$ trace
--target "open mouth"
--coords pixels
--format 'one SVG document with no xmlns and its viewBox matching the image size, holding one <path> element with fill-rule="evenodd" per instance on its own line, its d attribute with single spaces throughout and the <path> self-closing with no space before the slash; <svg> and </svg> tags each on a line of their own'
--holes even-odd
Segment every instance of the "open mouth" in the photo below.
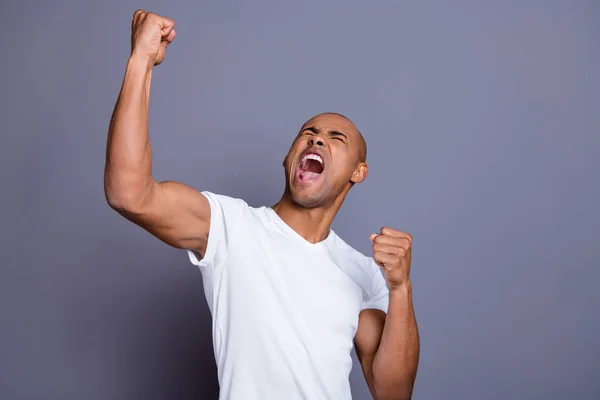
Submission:
<svg viewBox="0 0 600 400">
<path fill-rule="evenodd" d="M 297 179 L 303 182 L 315 181 L 324 170 L 324 165 L 323 158 L 319 154 L 313 153 L 307 153 L 302 156 L 300 163 L 296 172 Z"/>
</svg>

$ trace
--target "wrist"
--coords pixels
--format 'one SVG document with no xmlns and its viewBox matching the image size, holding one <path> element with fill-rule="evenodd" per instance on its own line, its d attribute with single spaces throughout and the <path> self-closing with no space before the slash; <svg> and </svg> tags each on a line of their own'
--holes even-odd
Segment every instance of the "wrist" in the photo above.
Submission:
<svg viewBox="0 0 600 400">
<path fill-rule="evenodd" d="M 393 293 L 400 293 L 404 294 L 409 293 L 409 295 L 412 291 L 412 286 L 410 280 L 407 279 L 407 280 L 400 283 L 395 284 L 391 285 L 388 284 L 388 286 L 390 294 Z"/>
<path fill-rule="evenodd" d="M 136 52 L 132 52 L 129 58 L 127 65 L 128 70 L 132 69 L 141 72 L 147 73 L 151 72 L 154 66 L 154 62 L 147 56 Z"/>
<path fill-rule="evenodd" d="M 124 78 L 120 96 L 134 96 L 134 98 L 142 96 L 145 101 L 146 106 L 149 106 L 150 90 L 152 78 L 153 67 L 153 63 L 144 57 L 132 54 L 129 59 L 127 64 Z"/>
</svg>

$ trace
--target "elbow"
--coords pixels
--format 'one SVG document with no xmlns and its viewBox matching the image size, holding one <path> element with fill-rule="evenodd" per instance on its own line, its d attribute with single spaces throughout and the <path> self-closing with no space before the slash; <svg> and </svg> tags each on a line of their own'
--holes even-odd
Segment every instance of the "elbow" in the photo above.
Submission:
<svg viewBox="0 0 600 400">
<path fill-rule="evenodd" d="M 395 380 L 395 381 L 380 382 L 374 381 L 375 397 L 376 400 L 410 400 L 412 397 L 413 387 L 412 382 Z"/>
<path fill-rule="evenodd" d="M 410 393 L 388 392 L 384 392 L 386 391 L 381 392 L 376 390 L 376 395 L 375 399 L 378 400 L 411 400 L 412 396 Z"/>
<path fill-rule="evenodd" d="M 122 213 L 135 214 L 135 210 L 139 209 L 139 202 L 136 196 L 132 195 L 133 194 L 111 191 L 105 191 L 105 197 L 108 204 L 110 208 L 122 214 Z"/>
<path fill-rule="evenodd" d="M 412 396 L 411 392 L 404 393 L 399 391 L 384 391 L 386 390 L 381 391 L 376 389 L 376 395 L 375 399 L 378 400 L 411 400 Z"/>
<path fill-rule="evenodd" d="M 109 206 L 114 210 L 120 213 L 134 214 L 138 213 L 142 205 L 150 187 L 150 184 L 142 184 L 134 182 L 127 182 L 113 177 L 105 176 L 104 187 L 105 198 Z"/>
</svg>

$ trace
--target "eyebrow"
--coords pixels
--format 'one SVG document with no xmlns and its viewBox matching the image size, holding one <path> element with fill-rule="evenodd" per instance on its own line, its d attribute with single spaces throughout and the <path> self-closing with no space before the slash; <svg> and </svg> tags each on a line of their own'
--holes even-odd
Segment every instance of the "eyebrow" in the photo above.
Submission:
<svg viewBox="0 0 600 400">
<path fill-rule="evenodd" d="M 347 139 L 348 139 L 346 135 L 345 134 L 338 131 L 335 131 L 331 130 L 333 131 L 328 131 L 328 134 L 332 136 L 341 136 Z M 314 127 L 307 127 L 302 130 L 304 131 L 308 130 L 316 134 L 320 133 L 320 130 Z"/>
</svg>

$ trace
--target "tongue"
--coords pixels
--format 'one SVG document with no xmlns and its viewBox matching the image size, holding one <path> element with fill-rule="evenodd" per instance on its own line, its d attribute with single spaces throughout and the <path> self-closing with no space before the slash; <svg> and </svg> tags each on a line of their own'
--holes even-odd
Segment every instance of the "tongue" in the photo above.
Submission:
<svg viewBox="0 0 600 400">
<path fill-rule="evenodd" d="M 296 176 L 300 181 L 307 182 L 315 181 L 320 175 L 323 171 L 323 167 L 320 162 L 311 159 L 307 159 L 302 162 L 297 171 Z"/>
<path fill-rule="evenodd" d="M 309 181 L 314 180 L 321 174 L 313 172 L 300 169 L 298 172 L 298 177 L 300 181 Z"/>
</svg>

